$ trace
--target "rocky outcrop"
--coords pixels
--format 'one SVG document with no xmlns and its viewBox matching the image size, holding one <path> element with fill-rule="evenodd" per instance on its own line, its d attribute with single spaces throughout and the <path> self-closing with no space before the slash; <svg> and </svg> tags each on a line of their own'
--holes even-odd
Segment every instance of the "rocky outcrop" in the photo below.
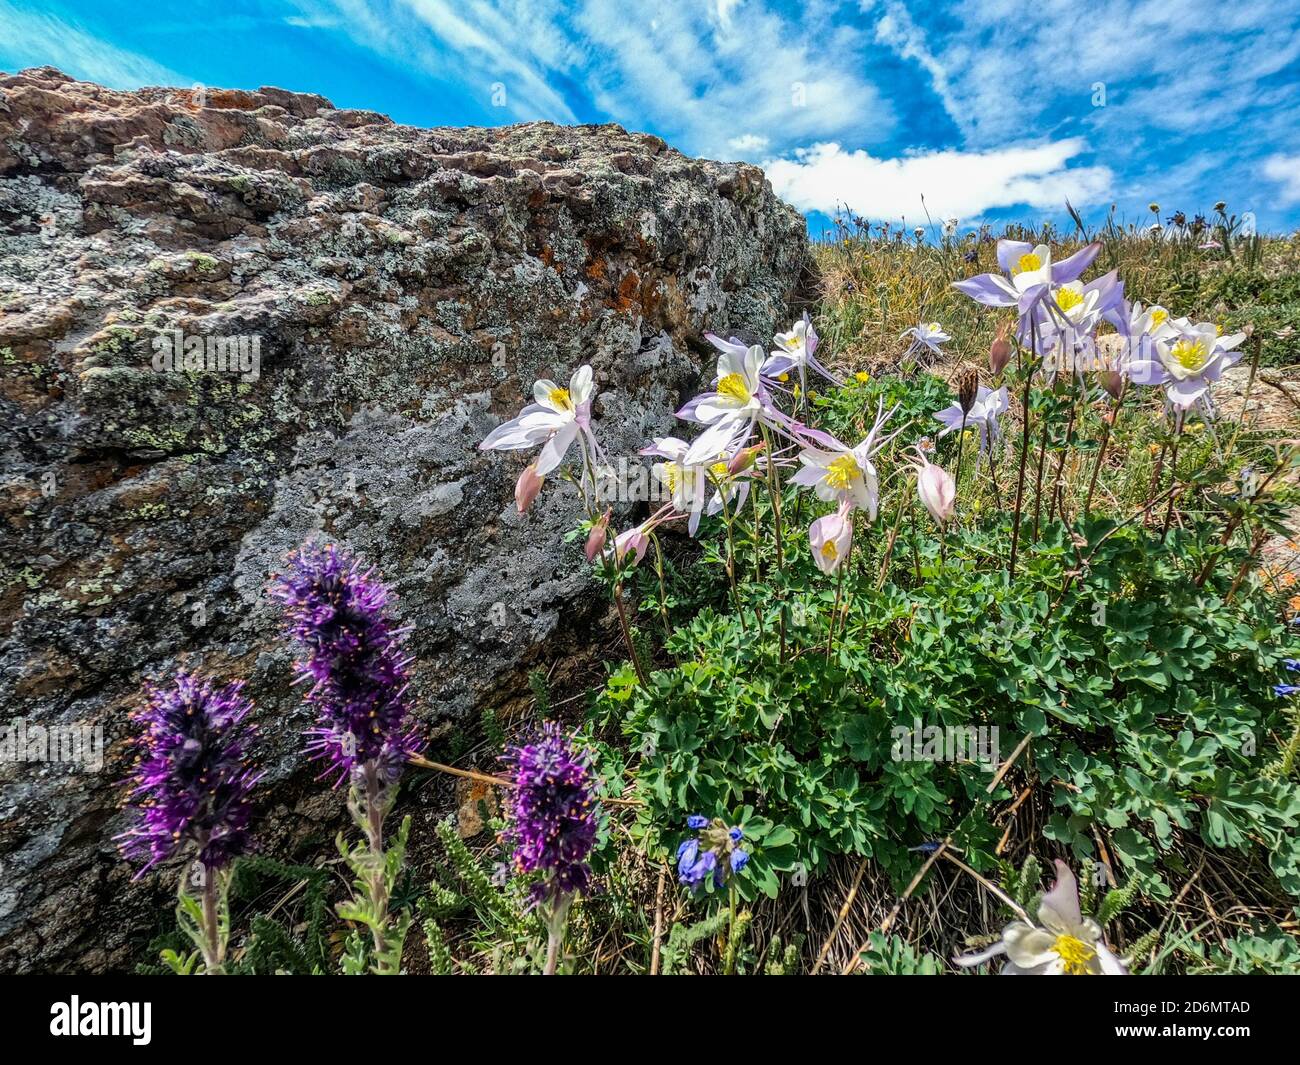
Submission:
<svg viewBox="0 0 1300 1065">
<path fill-rule="evenodd" d="M 273 846 L 329 821 L 339 806 L 299 755 L 305 719 L 265 582 L 286 551 L 315 534 L 346 542 L 381 568 L 412 631 L 417 712 L 433 735 L 513 690 L 524 670 L 605 618 L 574 548 L 560 539 L 574 518 L 573 498 L 552 487 L 525 518 L 514 513 L 511 486 L 524 460 L 478 453 L 475 444 L 522 403 L 536 376 L 564 377 L 585 361 L 596 371 L 595 425 L 612 455 L 630 455 L 651 435 L 667 431 L 681 397 L 699 384 L 706 328 L 765 338 L 782 316 L 807 249 L 803 218 L 776 199 L 758 168 L 687 159 L 656 138 L 611 126 L 418 129 L 282 89 L 116 92 L 43 68 L 0 77 L 0 446 L 4 453 L 0 532 L 0 725 L 102 727 L 104 766 L 0 762 L 0 970 L 112 969 L 127 966 L 166 903 L 174 870 L 133 885 L 113 846 L 130 710 L 144 681 L 185 667 L 246 681 L 257 704 L 267 782 L 258 833 Z M 202 372 L 172 366 L 172 348 L 208 359 Z"/>
</svg>

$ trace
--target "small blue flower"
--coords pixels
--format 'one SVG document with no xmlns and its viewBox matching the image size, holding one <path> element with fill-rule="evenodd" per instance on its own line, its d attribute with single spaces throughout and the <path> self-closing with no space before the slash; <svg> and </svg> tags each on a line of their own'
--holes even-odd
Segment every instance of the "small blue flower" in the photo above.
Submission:
<svg viewBox="0 0 1300 1065">
<path fill-rule="evenodd" d="M 711 819 L 699 814 L 688 815 L 687 824 L 694 834 L 679 844 L 677 851 L 678 880 L 692 891 L 697 891 L 707 886 L 711 877 L 715 888 L 723 888 L 731 875 L 741 872 L 749 860 L 749 854 L 738 846 L 744 835 L 741 826 L 729 826 L 720 818 Z"/>
<path fill-rule="evenodd" d="M 937 850 L 942 845 L 936 841 L 928 841 L 919 845 L 909 848 L 909 852 L 930 854 Z"/>
<path fill-rule="evenodd" d="M 1274 693 L 1280 697 L 1288 696 L 1300 690 L 1300 685 L 1282 684 L 1278 684 L 1273 687 Z"/>
<path fill-rule="evenodd" d="M 679 863 L 679 879 L 682 884 L 694 890 L 700 887 L 717 868 L 717 857 L 712 850 L 707 850 L 697 856 L 693 854 L 694 860 L 690 862 L 683 861 Z"/>
<path fill-rule="evenodd" d="M 1288 671 L 1295 672 L 1300 671 L 1300 660 L 1292 658 L 1282 659 L 1284 665 Z"/>
</svg>

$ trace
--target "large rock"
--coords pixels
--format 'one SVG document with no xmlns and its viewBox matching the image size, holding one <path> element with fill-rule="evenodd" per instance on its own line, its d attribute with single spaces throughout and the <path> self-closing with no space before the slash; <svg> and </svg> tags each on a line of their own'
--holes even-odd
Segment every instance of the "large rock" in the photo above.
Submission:
<svg viewBox="0 0 1300 1065">
<path fill-rule="evenodd" d="M 0 562 L 0 723 L 102 725 L 107 755 L 99 773 L 50 763 L 0 764 L 0 970 L 121 969 L 167 903 L 174 867 L 133 886 L 114 848 L 131 708 L 143 683 L 183 666 L 246 681 L 257 703 L 268 780 L 258 833 L 276 845 L 340 808 L 298 754 L 306 721 L 265 583 L 285 552 L 314 534 L 341 540 L 374 561 L 397 590 L 397 611 L 411 625 L 418 715 L 434 733 L 514 689 L 527 667 L 558 653 L 606 617 L 573 547 L 560 541 L 575 515 L 574 498 L 551 485 L 530 516 L 515 514 L 511 489 L 523 459 L 480 453 L 475 443 L 521 405 L 536 376 L 564 377 L 585 361 L 596 370 L 596 429 L 615 457 L 672 428 L 671 411 L 700 381 L 705 328 L 764 338 L 782 317 L 807 250 L 803 218 L 776 198 L 758 168 L 687 159 L 656 138 L 609 126 L 423 130 L 282 89 L 116 92 L 43 68 L 0 77 L 0 326 L 3 492 Z M 257 341 L 260 373 L 156 371 L 157 337 Z"/>
</svg>

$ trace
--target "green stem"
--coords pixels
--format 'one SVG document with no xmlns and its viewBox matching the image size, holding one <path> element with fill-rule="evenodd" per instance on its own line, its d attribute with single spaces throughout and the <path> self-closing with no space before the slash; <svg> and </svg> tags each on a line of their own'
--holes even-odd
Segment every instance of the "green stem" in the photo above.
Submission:
<svg viewBox="0 0 1300 1065">
<path fill-rule="evenodd" d="M 1036 334 L 1031 333 L 1031 357 L 1024 384 L 1022 404 L 1022 435 L 1014 510 L 1011 547 L 1009 556 L 1008 577 L 1014 580 L 1016 567 L 1025 486 L 1027 458 L 1030 447 L 1031 382 L 1036 358 Z"/>
<path fill-rule="evenodd" d="M 733 878 L 729 878 L 729 920 L 728 933 L 724 965 L 724 975 L 730 975 L 734 974 L 737 950 L 737 945 L 735 941 L 737 917 L 736 896 L 736 890 Z"/>
<path fill-rule="evenodd" d="M 1095 464 L 1090 479 L 1085 501 L 1083 513 L 1085 519 L 1089 516 L 1091 503 L 1100 470 L 1103 464 L 1109 442 L 1113 431 L 1118 422 L 1121 406 L 1127 394 L 1127 388 L 1123 388 L 1113 407 L 1110 418 L 1106 421 Z"/>
<path fill-rule="evenodd" d="M 203 865 L 202 897 L 204 952 L 205 974 L 210 975 L 224 975 L 224 944 L 221 938 L 218 899 L 218 871 Z"/>
</svg>

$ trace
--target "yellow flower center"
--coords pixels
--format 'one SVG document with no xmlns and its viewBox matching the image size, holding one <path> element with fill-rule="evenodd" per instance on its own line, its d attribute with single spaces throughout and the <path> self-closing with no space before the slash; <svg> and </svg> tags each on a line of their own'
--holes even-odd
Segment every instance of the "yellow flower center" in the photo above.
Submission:
<svg viewBox="0 0 1300 1065">
<path fill-rule="evenodd" d="M 845 454 L 833 460 L 826 468 L 825 480 L 828 486 L 835 490 L 847 489 L 853 480 L 860 475 L 861 471 L 852 455 Z"/>
<path fill-rule="evenodd" d="M 552 405 L 562 410 L 573 410 L 570 392 L 565 388 L 558 387 L 553 389 L 549 392 L 548 397 Z"/>
<path fill-rule="evenodd" d="M 1052 948 L 1061 958 L 1065 973 L 1069 975 L 1089 975 L 1088 963 L 1095 957 L 1095 951 L 1079 939 L 1069 935 L 1061 935 L 1056 940 Z"/>
<path fill-rule="evenodd" d="M 1162 308 L 1153 308 L 1150 312 L 1150 321 L 1153 328 L 1161 325 L 1168 317 L 1168 312 Z"/>
<path fill-rule="evenodd" d="M 1063 312 L 1067 312 L 1083 303 L 1083 297 L 1081 293 L 1071 288 L 1061 288 L 1056 293 L 1055 297 L 1058 308 Z"/>
<path fill-rule="evenodd" d="M 741 374 L 733 372 L 724 376 L 718 383 L 717 390 L 720 394 L 728 396 L 741 403 L 748 403 L 752 398 L 744 378 Z"/>
<path fill-rule="evenodd" d="M 931 333 L 937 333 L 942 330 L 938 322 L 931 322 L 926 325 L 926 330 Z"/>
<path fill-rule="evenodd" d="M 1043 265 L 1042 261 L 1039 256 L 1033 253 L 1026 253 L 1020 257 L 1017 264 L 1012 271 L 1013 275 L 1023 272 L 1035 271 L 1041 269 Z"/>
<path fill-rule="evenodd" d="M 675 493 L 680 482 L 680 476 L 681 468 L 677 463 L 669 462 L 664 463 L 664 481 L 670 493 Z"/>
<path fill-rule="evenodd" d="M 834 542 L 829 540 L 825 542 L 820 550 L 822 557 L 829 561 L 834 561 L 838 556 L 838 551 Z"/>
<path fill-rule="evenodd" d="M 1175 343 L 1171 351 L 1171 357 L 1185 369 L 1191 372 L 1197 371 L 1203 367 L 1208 359 L 1208 355 L 1205 342 L 1199 339 L 1194 341 L 1184 339 Z"/>
<path fill-rule="evenodd" d="M 720 461 L 713 464 L 709 467 L 710 472 L 714 479 L 719 482 L 723 481 L 728 477 L 729 473 L 728 464 Z"/>
</svg>

